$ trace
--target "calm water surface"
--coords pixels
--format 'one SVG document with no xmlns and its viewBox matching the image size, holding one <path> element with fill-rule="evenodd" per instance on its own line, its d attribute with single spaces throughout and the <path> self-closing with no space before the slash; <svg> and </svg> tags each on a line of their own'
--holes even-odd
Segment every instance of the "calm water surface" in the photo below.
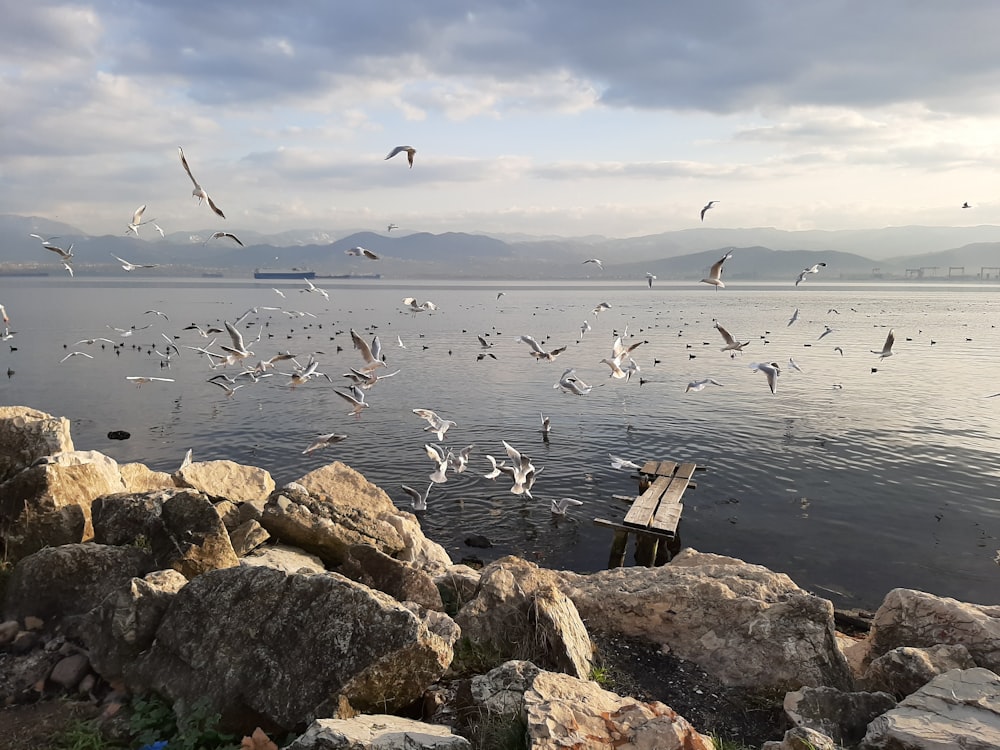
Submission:
<svg viewBox="0 0 1000 750">
<path fill-rule="evenodd" d="M 614 495 L 635 495 L 635 479 L 610 467 L 609 453 L 629 458 L 691 460 L 708 466 L 687 496 L 680 537 L 685 545 L 766 565 L 841 606 L 875 607 L 890 588 L 905 586 L 976 602 L 997 603 L 1000 570 L 994 559 L 1000 544 L 1000 399 L 985 398 L 1000 391 L 1000 305 L 997 287 L 901 285 L 734 285 L 722 291 L 688 284 L 455 282 L 317 281 L 331 296 L 303 293 L 298 281 L 259 282 L 216 279 L 149 280 L 129 278 L 0 278 L 0 296 L 17 334 L 0 349 L 0 401 L 69 417 L 76 446 L 172 472 L 190 447 L 196 460 L 227 459 L 263 466 L 282 484 L 335 459 L 353 466 L 405 507 L 401 483 L 424 490 L 433 467 L 422 447 L 432 437 L 411 410 L 426 407 L 457 423 L 442 443 L 455 449 L 475 444 L 469 470 L 433 488 L 421 521 L 427 535 L 445 545 L 456 559 L 472 553 L 487 561 L 511 552 L 546 565 L 587 572 L 606 566 L 612 532 L 592 525 L 593 517 L 621 518 L 628 506 Z M 208 342 L 184 326 L 232 320 L 257 305 L 243 325 L 248 341 L 263 330 L 254 361 L 288 350 L 305 360 L 312 351 L 336 385 L 321 379 L 292 390 L 280 375 L 243 387 L 231 399 L 208 379 L 207 362 L 188 348 L 165 369 L 151 347 L 165 348 L 164 333 L 181 345 L 202 346 Z M 356 420 L 336 391 L 349 367 L 362 364 L 348 333 L 350 327 L 381 338 L 393 376 L 368 391 L 369 408 Z M 503 457 L 503 438 L 543 466 L 530 499 L 511 494 L 509 480 L 487 481 L 485 453 Z M 599 360 L 610 355 L 612 340 L 627 325 L 643 381 L 617 382 Z M 523 333 L 568 350 L 553 362 L 535 362 L 516 338 Z M 582 398 L 552 387 L 567 366 L 596 388 Z M 349 440 L 305 457 L 301 452 L 317 433 L 346 432 Z M 758 360 L 782 364 L 776 396 L 748 365 Z M 748 345 L 743 355 L 722 354 L 714 319 Z M 584 502 L 564 518 L 551 515 L 548 500 L 568 495 Z M 437 303 L 437 313 L 412 315 L 400 303 L 407 295 Z M 462 543 L 470 533 L 486 534 L 496 547 L 473 551 Z M 896 333 L 895 355 L 880 362 L 877 355 L 891 327 Z M 79 339 L 104 337 L 125 343 L 123 348 L 75 345 Z M 124 379 L 135 374 L 176 379 L 135 388 Z M 686 394 L 686 382 L 713 377 L 724 385 Z M 497 360 L 483 358 L 476 334 L 487 334 Z M 312 312 L 318 317 L 293 317 L 261 306 Z M 548 443 L 540 432 L 540 412 L 552 419 Z M 124 338 L 107 327 L 147 326 Z M 129 441 L 108 440 L 109 430 L 129 430 Z M 58 361 L 74 348 L 94 356 Z M 603 300 L 613 307 L 597 316 L 591 310 Z M 594 328 L 581 337 L 584 319 Z M 792 356 L 804 372 L 790 370 Z"/>
</svg>

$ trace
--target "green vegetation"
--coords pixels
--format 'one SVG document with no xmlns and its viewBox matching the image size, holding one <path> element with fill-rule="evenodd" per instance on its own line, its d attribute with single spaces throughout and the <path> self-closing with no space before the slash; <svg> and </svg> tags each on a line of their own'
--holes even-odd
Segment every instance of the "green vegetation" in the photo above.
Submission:
<svg viewBox="0 0 1000 750">
<path fill-rule="evenodd" d="M 80 720 L 75 722 L 58 734 L 54 739 L 54 749 L 59 750 L 125 750 L 125 745 L 106 739 L 95 720 Z"/>
<path fill-rule="evenodd" d="M 595 682 L 603 688 L 605 688 L 610 684 L 611 678 L 610 671 L 607 667 L 594 664 L 591 668 L 589 678 L 590 680 Z"/>
<path fill-rule="evenodd" d="M 131 707 L 130 730 L 135 741 L 143 746 L 167 740 L 169 750 L 227 750 L 238 748 L 235 737 L 218 731 L 220 715 L 211 711 L 207 700 L 203 699 L 195 703 L 183 718 L 178 718 L 169 704 L 157 695 L 133 698 Z"/>
<path fill-rule="evenodd" d="M 451 666 L 451 672 L 461 676 L 484 674 L 501 665 L 507 660 L 499 650 L 490 643 L 473 641 L 463 635 L 454 646 L 454 656 Z"/>
<path fill-rule="evenodd" d="M 465 729 L 462 733 L 470 742 L 475 750 L 528 750 L 527 723 L 520 715 L 500 715 L 487 712 L 482 712 L 479 716 L 468 722 Z"/>
</svg>

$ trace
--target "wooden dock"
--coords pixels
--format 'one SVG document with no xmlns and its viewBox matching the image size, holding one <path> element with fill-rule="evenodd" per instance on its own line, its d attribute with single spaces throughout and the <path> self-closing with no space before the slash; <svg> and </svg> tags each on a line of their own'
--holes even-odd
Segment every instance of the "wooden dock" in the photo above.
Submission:
<svg viewBox="0 0 1000 750">
<path fill-rule="evenodd" d="M 636 563 L 648 567 L 669 562 L 672 553 L 671 549 L 678 540 L 677 530 L 683 510 L 682 498 L 687 489 L 697 487 L 692 478 L 695 472 L 707 468 L 693 463 L 678 463 L 671 461 L 647 461 L 638 472 L 640 494 L 633 499 L 622 523 L 599 518 L 594 518 L 594 524 L 615 530 L 608 567 L 620 567 L 624 565 L 629 535 L 634 534 L 636 538 Z"/>
</svg>

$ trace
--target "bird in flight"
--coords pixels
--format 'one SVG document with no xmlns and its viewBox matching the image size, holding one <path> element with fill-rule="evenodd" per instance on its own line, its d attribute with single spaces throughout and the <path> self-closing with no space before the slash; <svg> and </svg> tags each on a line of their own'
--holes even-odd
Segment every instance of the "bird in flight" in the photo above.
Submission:
<svg viewBox="0 0 1000 750">
<path fill-rule="evenodd" d="M 142 220 L 142 216 L 146 208 L 146 204 L 143 204 L 134 211 L 132 219 L 128 225 L 125 234 L 134 233 L 138 238 L 138 228 L 144 224 L 152 223 L 155 219 L 151 219 L 144 222 Z"/>
<path fill-rule="evenodd" d="M 241 247 L 244 247 L 244 244 L 236 235 L 229 232 L 221 231 L 215 231 L 204 244 L 206 245 L 213 239 L 229 238 Z"/>
<path fill-rule="evenodd" d="M 398 229 L 398 225 L 394 224 L 395 223 L 391 223 L 387 225 L 387 232 L 391 232 L 394 229 Z"/>
<path fill-rule="evenodd" d="M 158 267 L 158 264 L 138 264 L 130 262 L 112 253 L 109 254 L 122 264 L 122 268 L 127 272 L 129 272 L 139 268 L 154 268 Z"/>
<path fill-rule="evenodd" d="M 809 274 L 815 274 L 819 272 L 820 268 L 826 266 L 826 262 L 820 262 L 809 267 L 804 269 L 799 273 L 794 285 L 798 286 L 803 281 L 804 281 Z"/>
<path fill-rule="evenodd" d="M 721 280 L 721 276 L 724 262 L 733 256 L 731 252 L 727 252 L 721 259 L 711 266 L 708 278 L 701 279 L 699 283 L 706 283 L 714 286 L 717 288 L 725 288 L 725 284 Z"/>
<path fill-rule="evenodd" d="M 225 218 L 223 211 L 215 204 L 209 195 L 194 177 L 188 164 L 182 148 L 178 147 L 180 158 L 183 166 L 194 186 L 191 194 L 199 199 L 199 205 L 201 205 L 202 201 L 206 201 L 211 209 L 221 218 Z"/>
<path fill-rule="evenodd" d="M 372 251 L 360 246 L 356 246 L 344 251 L 346 255 L 360 257 L 364 257 L 373 260 L 378 260 L 379 256 Z"/>
<path fill-rule="evenodd" d="M 963 209 L 968 209 L 972 207 L 968 202 L 964 202 L 962 206 L 960 207 Z"/>
<path fill-rule="evenodd" d="M 409 165 L 410 168 L 412 168 L 416 151 L 416 149 L 410 146 L 397 146 L 384 158 L 387 160 L 392 158 L 402 152 L 406 152 Z"/>
<path fill-rule="evenodd" d="M 704 221 L 704 217 L 707 211 L 713 208 L 715 204 L 720 201 L 715 200 L 711 200 L 702 208 L 700 213 L 701 221 Z"/>
<path fill-rule="evenodd" d="M 653 282 L 657 277 L 647 271 L 646 276 L 647 283 L 649 288 L 652 288 Z"/>
<path fill-rule="evenodd" d="M 776 362 L 769 363 L 753 363 L 749 366 L 755 371 L 763 372 L 766 376 L 768 385 L 772 394 L 776 394 L 776 382 L 780 372 L 780 367 Z"/>
<path fill-rule="evenodd" d="M 715 326 L 725 341 L 725 346 L 721 347 L 720 351 L 727 351 L 742 352 L 742 348 L 750 343 L 749 341 L 744 343 L 737 341 L 727 330 L 717 323 L 715 323 Z"/>
<path fill-rule="evenodd" d="M 689 382 L 684 392 L 699 392 L 709 385 L 722 386 L 722 384 L 711 378 L 707 378 L 702 380 Z"/>
<path fill-rule="evenodd" d="M 894 341 L 894 332 L 891 328 L 886 339 L 882 351 L 870 350 L 873 353 L 880 355 L 880 360 L 893 355 L 892 348 Z"/>
<path fill-rule="evenodd" d="M 583 264 L 592 263 L 596 264 L 603 271 L 603 264 L 601 260 L 596 258 L 592 258 L 584 261 L 583 260 Z"/>
</svg>

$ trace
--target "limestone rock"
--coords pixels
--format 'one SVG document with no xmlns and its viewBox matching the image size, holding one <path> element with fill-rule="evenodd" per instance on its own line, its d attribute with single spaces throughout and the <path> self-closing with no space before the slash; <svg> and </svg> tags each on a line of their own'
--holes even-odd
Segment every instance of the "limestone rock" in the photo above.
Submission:
<svg viewBox="0 0 1000 750">
<path fill-rule="evenodd" d="M 237 556 L 242 557 L 267 542 L 270 537 L 269 533 L 255 520 L 249 519 L 230 531 L 230 541 Z"/>
<path fill-rule="evenodd" d="M 896 708 L 877 718 L 871 723 L 860 747 L 864 750 L 938 750 L 942 748 L 961 748 L 965 750 L 994 750 L 1000 746 L 1000 676 L 984 668 L 975 668 L 967 670 L 953 670 L 937 676 L 926 685 L 899 703 Z"/>
<path fill-rule="evenodd" d="M 823 685 L 849 689 L 853 678 L 836 641 L 832 604 L 797 587 L 788 576 L 737 560 L 686 549 L 665 566 L 617 568 L 587 575 L 559 571 L 562 589 L 569 595 L 589 627 L 608 632 L 644 637 L 695 663 L 726 684 L 787 689 Z"/>
<path fill-rule="evenodd" d="M 332 572 L 314 575 L 286 574 L 268 567 L 240 567 L 210 571 L 192 580 L 172 598 L 153 643 L 125 673 L 133 689 L 151 690 L 188 706 L 205 697 L 213 709 L 221 713 L 225 727 L 248 734 L 254 727 L 274 725 L 285 730 L 331 714 L 340 696 L 359 710 L 396 710 L 412 702 L 445 671 L 453 656 L 451 646 L 429 630 L 423 621 L 389 597 Z"/>
<path fill-rule="evenodd" d="M 19 624 L 17 620 L 6 620 L 0 624 L 0 647 L 5 646 L 12 642 L 20 630 Z"/>
<path fill-rule="evenodd" d="M 504 557 L 483 569 L 476 597 L 461 609 L 455 618 L 465 636 L 473 642 L 490 644 L 502 657 L 527 659 L 541 667 L 563 672 L 582 679 L 589 678 L 593 646 L 574 603 L 558 589 L 554 573 L 515 557 Z"/>
<path fill-rule="evenodd" d="M 427 538 L 424 534 L 418 520 L 413 514 L 397 509 L 390 513 L 383 514 L 382 519 L 392 525 L 403 540 L 403 549 L 397 556 L 400 560 L 410 563 L 432 575 L 440 574 L 451 568 L 453 564 L 449 555 L 441 545 Z"/>
<path fill-rule="evenodd" d="M 534 750 L 557 750 L 568 747 L 611 748 L 618 750 L 715 750 L 714 741 L 698 732 L 683 718 L 667 706 L 659 702 L 643 703 L 631 698 L 624 698 L 599 687 L 596 683 L 545 671 L 538 674 L 524 695 L 524 702 L 530 747 Z"/>
<path fill-rule="evenodd" d="M 433 577 L 447 612 L 456 612 L 475 597 L 480 579 L 480 572 L 462 564 L 450 566 L 447 570 Z"/>
<path fill-rule="evenodd" d="M 86 614 L 132 578 L 143 576 L 153 568 L 152 556 L 147 552 L 138 548 L 109 546 L 88 543 L 67 545 L 43 549 L 19 561 L 15 566 L 7 587 L 4 609 L 5 617 L 12 619 L 29 615 L 59 619 Z"/>
<path fill-rule="evenodd" d="M 986 606 L 967 603 L 914 590 L 898 588 L 889 592 L 875 615 L 869 637 L 869 658 L 875 658 L 898 646 L 930 647 L 940 643 L 964 645 L 978 666 L 1000 673 L 1000 606 Z"/>
<path fill-rule="evenodd" d="M 354 545 L 349 548 L 347 558 L 338 571 L 360 583 L 383 592 L 401 602 L 413 601 L 430 610 L 443 611 L 443 605 L 441 596 L 431 577 L 424 571 L 388 556 L 368 545 Z"/>
<path fill-rule="evenodd" d="M 0 406 L 0 483 L 29 466 L 39 458 L 61 452 L 74 450 L 70 432 L 70 423 L 68 419 L 54 416 L 28 407 L 18 406 Z"/>
<path fill-rule="evenodd" d="M 244 566 L 261 566 L 273 568 L 288 573 L 322 573 L 326 570 L 321 559 L 297 548 L 279 544 L 269 544 L 256 550 L 240 559 L 240 564 Z"/>
<path fill-rule="evenodd" d="M 977 666 L 965 646 L 959 644 L 953 645 L 940 644 L 929 648 L 901 647 L 890 650 L 870 663 L 863 681 L 868 690 L 881 690 L 895 695 L 900 698 L 915 692 L 937 675 L 955 669 L 970 669 Z"/>
<path fill-rule="evenodd" d="M 156 630 L 173 596 L 187 583 L 187 579 L 177 571 L 171 569 L 152 572 L 141 578 L 132 578 L 90 612 L 83 628 L 83 636 L 92 658 L 94 669 L 108 681 L 123 677 L 125 667 L 152 644 Z"/>
<path fill-rule="evenodd" d="M 306 493 L 340 508 L 363 509 L 375 515 L 390 514 L 394 515 L 399 512 L 386 493 L 378 487 L 370 482 L 361 474 L 339 461 L 336 461 L 310 472 L 295 482 L 285 486 L 292 493 L 296 486 L 305 490 Z"/>
<path fill-rule="evenodd" d="M 77 653 L 64 657 L 56 663 L 49 675 L 49 680 L 56 685 L 65 690 L 72 690 L 77 687 L 90 668 L 90 663 L 86 654 Z"/>
<path fill-rule="evenodd" d="M 136 493 L 172 488 L 176 486 L 171 475 L 165 472 L 151 470 L 145 465 L 141 463 L 120 464 L 120 470 L 125 492 Z"/>
<path fill-rule="evenodd" d="M 828 687 L 809 687 L 787 693 L 784 700 L 784 711 L 792 726 L 807 727 L 835 739 L 840 745 L 855 746 L 864 736 L 870 721 L 895 707 L 897 701 L 887 692 L 846 692 Z"/>
<path fill-rule="evenodd" d="M 193 462 L 180 469 L 173 475 L 176 483 L 180 486 L 196 489 L 210 496 L 226 498 L 231 501 L 239 501 L 262 500 L 268 497 L 275 488 L 275 484 L 269 472 L 258 467 L 244 465 L 228 460 L 216 460 L 203 462 Z"/>
<path fill-rule="evenodd" d="M 89 541 L 93 536 L 90 507 L 94 499 L 103 495 L 122 491 L 123 485 L 118 465 L 113 459 L 95 451 L 69 451 L 47 457 L 47 461 L 23 470 L 0 485 L 0 522 L 9 559 L 16 560 L 42 548 Z"/>
<path fill-rule="evenodd" d="M 212 569 L 239 565 L 238 559 L 225 528 L 208 497 L 200 492 L 182 489 L 172 489 L 146 493 L 109 495 L 96 500 L 93 507 L 96 541 L 109 544 L 134 544 L 148 548 L 155 557 L 159 568 L 171 567 L 190 578 Z"/>
<path fill-rule="evenodd" d="M 349 547 L 355 544 L 368 544 L 392 557 L 404 549 L 403 540 L 393 526 L 380 518 L 378 512 L 363 505 L 354 506 L 347 502 L 333 503 L 326 494 L 317 496 L 301 492 L 290 492 L 286 489 L 272 494 L 265 506 L 260 523 L 273 537 L 317 555 L 329 566 L 334 567 L 345 561 Z M 361 490 L 347 496 L 363 502 L 369 495 Z M 356 483 L 352 481 L 344 483 L 349 489 L 356 489 Z M 374 485 L 370 485 L 372 491 L 370 496 L 377 498 Z M 344 475 L 350 480 L 356 479 L 353 473 Z"/>
<path fill-rule="evenodd" d="M 286 750 L 472 750 L 469 741 L 452 733 L 448 727 L 430 724 L 391 715 L 374 714 L 358 716 L 350 719 L 321 719 L 312 723 L 304 734 L 287 746 Z"/>
<path fill-rule="evenodd" d="M 760 750 L 839 750 L 833 739 L 823 733 L 804 727 L 794 727 L 786 732 L 782 741 L 770 741 L 763 744 Z"/>
</svg>

